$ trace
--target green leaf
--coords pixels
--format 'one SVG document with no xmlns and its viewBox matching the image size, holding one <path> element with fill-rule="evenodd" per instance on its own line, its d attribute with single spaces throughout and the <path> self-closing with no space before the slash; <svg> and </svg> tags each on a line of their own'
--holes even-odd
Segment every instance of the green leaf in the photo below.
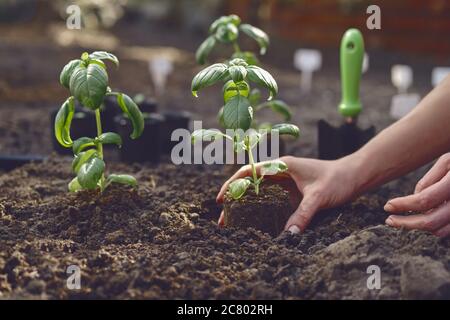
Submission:
<svg viewBox="0 0 450 320">
<path fill-rule="evenodd" d="M 194 145 L 194 143 L 199 140 L 202 141 L 211 141 L 220 138 L 225 138 L 230 140 L 234 140 L 231 137 L 223 133 L 216 129 L 198 129 L 200 130 L 195 130 L 191 135 L 191 141 Z"/>
<path fill-rule="evenodd" d="M 236 52 L 232 55 L 232 59 L 234 59 L 238 58 L 243 60 L 249 65 L 259 65 L 260 63 L 258 59 L 252 52 L 246 51 L 242 52 Z"/>
<path fill-rule="evenodd" d="M 69 90 L 69 86 L 70 78 L 75 68 L 79 66 L 81 62 L 81 60 L 79 59 L 71 60 L 71 61 L 65 65 L 60 74 L 60 83 L 65 87 Z"/>
<path fill-rule="evenodd" d="M 133 127 L 133 131 L 130 136 L 133 140 L 134 139 L 138 138 L 142 133 L 144 129 L 144 119 L 142 114 L 138 107 L 134 102 L 128 95 L 120 93 L 116 93 L 118 103 L 121 109 L 127 116 L 131 121 Z"/>
<path fill-rule="evenodd" d="M 231 98 L 239 94 L 245 97 L 248 97 L 249 93 L 249 84 L 244 81 L 243 81 L 236 83 L 232 80 L 229 80 L 223 87 L 223 92 L 224 102 L 226 103 Z"/>
<path fill-rule="evenodd" d="M 224 120 L 223 112 L 224 108 L 223 106 L 222 106 L 219 111 L 217 117 L 218 123 L 219 121 L 220 126 L 225 127 Z"/>
<path fill-rule="evenodd" d="M 82 190 L 82 186 L 79 184 L 78 179 L 76 176 L 75 178 L 71 180 L 72 181 L 68 184 L 68 188 L 70 192 L 76 192 Z"/>
<path fill-rule="evenodd" d="M 107 132 L 102 134 L 95 139 L 96 145 L 97 143 L 108 144 L 115 144 L 120 147 L 122 144 L 122 139 L 120 135 L 116 133 L 111 132 Z"/>
<path fill-rule="evenodd" d="M 284 102 L 280 100 L 273 100 L 261 104 L 255 107 L 255 110 L 259 110 L 263 108 L 269 108 L 273 111 L 279 114 L 283 117 L 285 121 L 289 121 L 291 118 L 292 114 L 290 109 L 288 105 Z"/>
<path fill-rule="evenodd" d="M 76 156 L 78 154 L 85 149 L 90 147 L 95 146 L 95 144 L 94 139 L 87 137 L 81 137 L 73 142 L 73 147 L 72 145 L 73 152 Z"/>
<path fill-rule="evenodd" d="M 275 160 L 263 164 L 260 170 L 260 174 L 261 176 L 270 175 L 275 175 L 279 173 L 284 172 L 289 168 L 287 166 L 283 161 L 279 160 Z"/>
<path fill-rule="evenodd" d="M 209 36 L 199 47 L 196 52 L 196 59 L 197 63 L 202 65 L 206 62 L 206 58 L 207 58 L 214 47 L 216 43 L 214 36 Z"/>
<path fill-rule="evenodd" d="M 243 32 L 252 38 L 257 42 L 260 47 L 260 54 L 263 55 L 266 53 L 267 48 L 269 44 L 269 38 L 267 34 L 259 28 L 252 26 L 248 24 L 242 24 L 239 26 L 239 30 Z"/>
<path fill-rule="evenodd" d="M 94 110 L 100 108 L 107 90 L 108 80 L 108 76 L 104 68 L 103 68 L 97 64 L 90 64 L 87 66 L 81 65 L 75 68 L 70 78 L 70 85 L 69 83 L 71 94 L 86 107 Z"/>
<path fill-rule="evenodd" d="M 96 51 L 92 53 L 89 56 L 90 59 L 107 60 L 111 61 L 112 62 L 117 66 L 119 66 L 119 62 L 118 58 L 114 55 L 105 51 Z"/>
<path fill-rule="evenodd" d="M 272 130 L 274 130 L 278 131 L 280 135 L 290 135 L 296 138 L 298 138 L 300 132 L 298 127 L 292 124 L 288 124 L 282 123 L 284 124 L 277 124 L 272 126 Z"/>
<path fill-rule="evenodd" d="M 214 21 L 211 25 L 209 29 L 209 33 L 211 34 L 216 32 L 219 26 L 223 25 L 229 22 L 230 22 L 230 18 L 227 16 L 222 16 Z"/>
<path fill-rule="evenodd" d="M 245 67 L 243 66 L 239 66 L 233 65 L 228 68 L 228 70 L 232 80 L 236 83 L 238 83 L 244 80 L 247 75 L 247 71 Z"/>
<path fill-rule="evenodd" d="M 228 190 L 230 193 L 233 199 L 236 200 L 240 199 L 245 193 L 249 186 L 250 186 L 251 182 L 249 179 L 244 178 L 240 178 L 235 180 L 229 184 Z"/>
<path fill-rule="evenodd" d="M 270 73 L 259 67 L 257 66 L 251 65 L 247 67 L 248 75 L 248 79 L 258 84 L 263 86 L 269 90 L 270 91 L 270 95 L 268 99 L 269 100 L 271 100 L 277 95 L 278 91 L 278 86 L 275 80 Z"/>
<path fill-rule="evenodd" d="M 250 147 L 246 149 L 250 150 L 254 148 L 259 142 L 261 140 L 262 134 L 253 129 L 252 129 L 248 131 L 246 138 L 248 147 Z"/>
<path fill-rule="evenodd" d="M 55 132 L 55 136 L 58 142 L 63 146 L 68 148 L 72 146 L 73 142 L 70 136 L 70 130 L 71 124 L 74 114 L 75 109 L 74 106 L 74 97 L 69 97 L 63 104 L 60 108 L 55 118 L 54 128 Z"/>
<path fill-rule="evenodd" d="M 239 32 L 238 28 L 234 24 L 230 22 L 225 24 L 218 27 L 216 32 L 215 35 L 216 40 L 217 40 L 223 43 L 229 43 L 234 42 L 238 38 Z"/>
<path fill-rule="evenodd" d="M 81 167 L 81 166 L 94 157 L 97 157 L 97 150 L 95 149 L 92 149 L 76 154 L 72 162 L 72 169 L 74 173 L 78 173 Z"/>
<path fill-rule="evenodd" d="M 81 166 L 78 172 L 77 176 L 79 184 L 85 189 L 93 190 L 97 188 L 97 185 L 104 172 L 105 164 L 103 160 L 97 157 L 93 157 Z"/>
<path fill-rule="evenodd" d="M 110 174 L 107 178 L 106 182 L 107 184 L 112 183 L 116 183 L 129 185 L 134 187 L 135 186 L 137 185 L 137 180 L 133 176 L 124 174 Z"/>
<path fill-rule="evenodd" d="M 257 106 L 259 103 L 261 99 L 261 92 L 259 89 L 255 88 L 251 90 L 248 97 L 250 102 L 252 106 Z"/>
<path fill-rule="evenodd" d="M 250 128 L 253 117 L 252 110 L 249 100 L 247 98 L 240 95 L 236 95 L 228 100 L 224 106 L 223 115 L 224 123 L 226 128 L 233 129 L 241 129 L 245 131 Z"/>
<path fill-rule="evenodd" d="M 191 86 L 191 90 L 193 95 L 197 97 L 198 90 L 211 85 L 224 78 L 228 74 L 227 69 L 228 71 L 228 65 L 221 63 L 216 63 L 202 70 L 193 78 Z"/>
</svg>

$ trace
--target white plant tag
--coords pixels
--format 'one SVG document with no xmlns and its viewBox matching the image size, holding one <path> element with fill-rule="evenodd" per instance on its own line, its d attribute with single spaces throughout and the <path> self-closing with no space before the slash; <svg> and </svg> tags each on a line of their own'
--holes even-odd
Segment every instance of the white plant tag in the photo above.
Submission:
<svg viewBox="0 0 450 320">
<path fill-rule="evenodd" d="M 394 65 L 391 69 L 391 78 L 393 85 L 397 88 L 399 93 L 406 93 L 409 87 L 412 85 L 413 81 L 413 72 L 411 67 L 407 65 Z"/>
<path fill-rule="evenodd" d="M 165 90 L 167 78 L 173 70 L 173 66 L 172 61 L 164 57 L 160 56 L 154 58 L 149 61 L 149 69 L 155 89 L 156 95 L 162 95 Z"/>
<path fill-rule="evenodd" d="M 320 69 L 322 64 L 322 55 L 320 51 L 312 49 L 298 49 L 294 55 L 294 67 L 301 71 L 301 90 L 304 92 L 310 92 L 312 85 L 312 73 Z"/>
<path fill-rule="evenodd" d="M 432 78 L 431 83 L 432 81 L 432 86 L 435 87 L 449 74 L 450 74 L 450 67 L 434 67 L 432 71 Z"/>
<path fill-rule="evenodd" d="M 369 67 L 369 55 L 366 53 L 364 53 L 363 61 L 362 66 L 362 73 L 366 73 L 368 71 Z"/>
<path fill-rule="evenodd" d="M 390 114 L 392 118 L 397 120 L 400 119 L 406 115 L 420 102 L 420 98 L 419 94 L 399 94 L 392 97 L 390 110 Z"/>
</svg>

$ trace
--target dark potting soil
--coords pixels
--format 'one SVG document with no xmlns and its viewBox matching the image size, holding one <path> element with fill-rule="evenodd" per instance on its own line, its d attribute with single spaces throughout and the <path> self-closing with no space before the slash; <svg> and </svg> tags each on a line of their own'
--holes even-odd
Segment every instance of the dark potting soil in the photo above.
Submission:
<svg viewBox="0 0 450 320">
<path fill-rule="evenodd" d="M 242 197 L 235 200 L 228 192 L 225 196 L 224 207 L 224 224 L 228 227 L 245 228 L 252 227 L 275 236 L 281 233 L 288 219 L 293 211 L 289 199 L 289 193 L 281 188 L 279 185 L 268 185 L 263 182 L 260 186 L 259 194 L 256 194 L 253 186 L 250 186 Z"/>
<path fill-rule="evenodd" d="M 214 200 L 219 187 L 226 177 L 220 168 L 193 166 L 160 165 L 159 167 L 111 165 L 111 171 L 135 174 L 139 181 L 139 187 L 135 189 L 119 186 L 112 187 L 101 195 L 96 192 L 67 193 L 66 186 L 71 177 L 69 160 L 53 157 L 42 165 L 31 164 L 0 176 L 0 298 L 186 298 L 191 299 L 232 298 L 255 299 L 366 298 L 371 299 L 398 298 L 450 298 L 450 241 L 437 238 L 425 232 L 397 230 L 384 226 L 385 214 L 382 209 L 385 199 L 392 194 L 389 186 L 361 198 L 346 206 L 320 213 L 302 235 L 283 234 L 273 237 L 251 228 L 246 230 L 219 228 L 215 222 L 221 210 Z M 81 268 L 81 290 L 69 290 L 65 284 L 69 275 L 65 272 L 70 264 Z M 381 290 L 367 289 L 367 267 L 377 265 L 381 272 Z"/>
</svg>

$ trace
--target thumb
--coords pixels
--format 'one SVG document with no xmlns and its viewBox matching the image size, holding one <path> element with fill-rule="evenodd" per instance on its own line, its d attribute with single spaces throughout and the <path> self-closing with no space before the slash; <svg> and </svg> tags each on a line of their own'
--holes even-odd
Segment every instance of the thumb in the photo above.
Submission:
<svg viewBox="0 0 450 320">
<path fill-rule="evenodd" d="M 309 224 L 312 218 L 318 210 L 319 206 L 319 201 L 318 197 L 310 196 L 305 194 L 303 199 L 296 210 L 290 217 L 288 221 L 285 226 L 285 230 L 295 233 L 303 232 Z"/>
</svg>

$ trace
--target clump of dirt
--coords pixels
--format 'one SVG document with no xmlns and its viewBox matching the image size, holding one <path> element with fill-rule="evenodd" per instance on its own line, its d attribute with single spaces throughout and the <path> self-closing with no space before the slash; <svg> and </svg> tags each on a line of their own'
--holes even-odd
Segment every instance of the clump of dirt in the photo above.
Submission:
<svg viewBox="0 0 450 320">
<path fill-rule="evenodd" d="M 289 193 L 277 185 L 269 185 L 261 184 L 258 196 L 252 186 L 248 189 L 244 196 L 236 200 L 228 193 L 225 195 L 224 204 L 224 223 L 225 227 L 247 228 L 252 227 L 275 236 L 281 233 L 288 219 L 292 213 L 292 209 L 289 202 Z"/>
<path fill-rule="evenodd" d="M 375 299 L 400 298 L 449 298 L 450 240 L 437 238 L 424 232 L 396 230 L 383 225 L 386 216 L 381 209 L 386 197 L 392 193 L 388 187 L 363 197 L 346 206 L 320 213 L 303 234 L 295 235 L 286 232 L 276 237 L 251 228 L 247 229 L 219 228 L 216 223 L 221 207 L 215 204 L 215 197 L 221 184 L 226 178 L 221 169 L 211 167 L 162 165 L 155 167 L 137 165 L 131 166 L 112 164 L 110 170 L 134 174 L 141 184 L 135 189 L 115 185 L 101 195 L 96 192 L 67 193 L 67 182 L 71 180 L 70 161 L 53 157 L 41 165 L 30 164 L 0 177 L 0 298 L 174 298 L 197 299 L 224 298 L 228 299 L 365 298 Z M 77 265 L 81 271 L 81 290 L 72 290 L 67 287 L 67 267 Z M 381 289 L 369 290 L 367 268 L 372 265 L 379 266 L 381 273 Z"/>
</svg>

